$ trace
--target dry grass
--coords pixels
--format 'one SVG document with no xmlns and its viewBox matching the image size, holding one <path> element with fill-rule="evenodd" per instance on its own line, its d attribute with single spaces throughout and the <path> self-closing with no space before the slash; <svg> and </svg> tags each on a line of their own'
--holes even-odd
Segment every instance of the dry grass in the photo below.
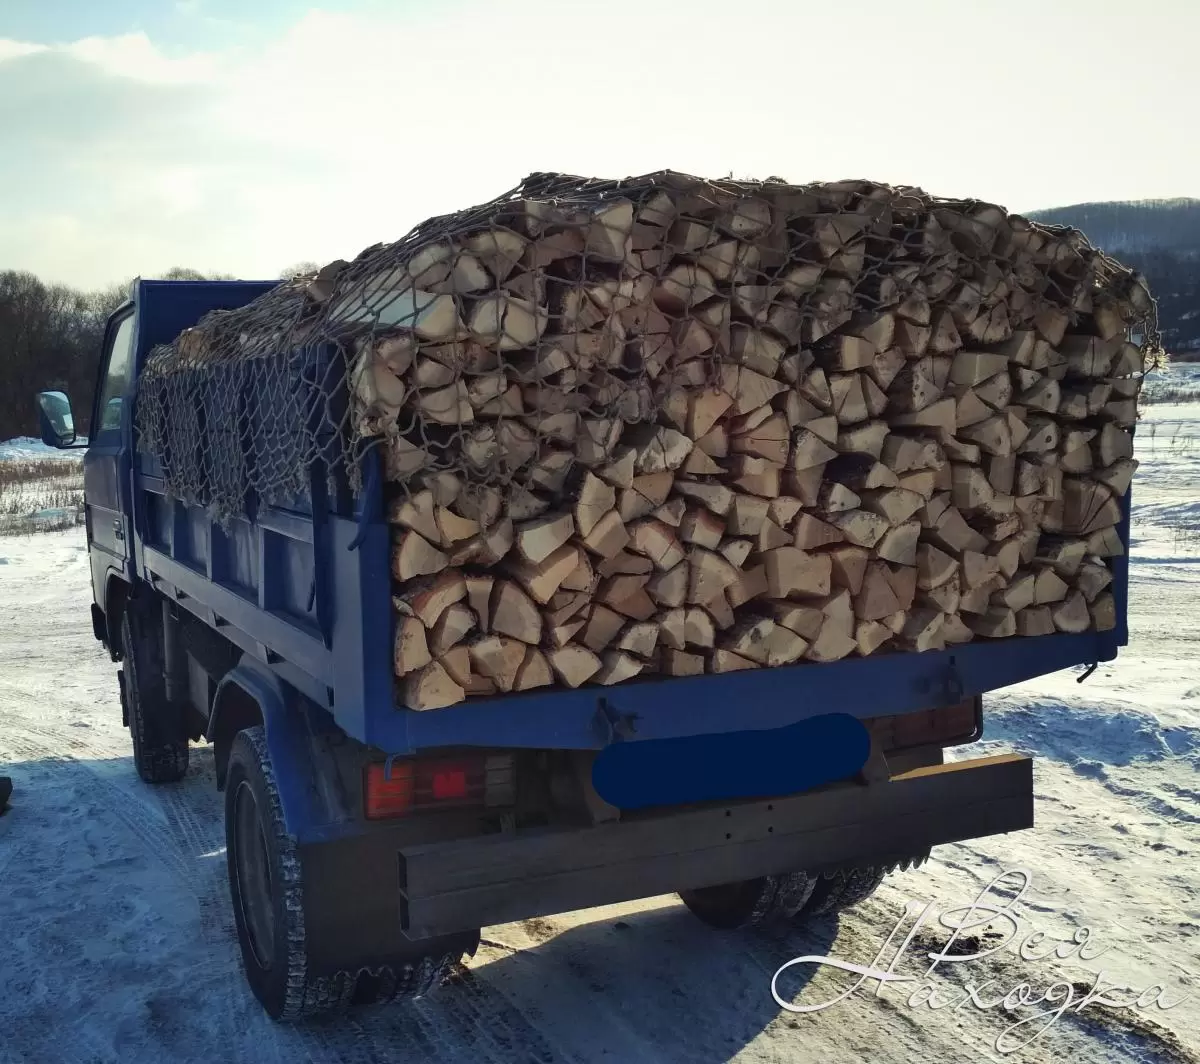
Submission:
<svg viewBox="0 0 1200 1064">
<path fill-rule="evenodd" d="M 23 534 L 42 531 L 53 531 L 71 527 L 83 522 L 83 476 L 81 459 L 29 459 L 0 462 L 0 534 Z"/>
</svg>

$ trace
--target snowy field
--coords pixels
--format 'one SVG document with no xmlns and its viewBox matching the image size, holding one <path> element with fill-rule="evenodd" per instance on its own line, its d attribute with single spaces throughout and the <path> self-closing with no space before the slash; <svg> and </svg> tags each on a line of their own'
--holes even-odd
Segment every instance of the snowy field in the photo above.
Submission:
<svg viewBox="0 0 1200 1064">
<path fill-rule="evenodd" d="M 242 981 L 224 877 L 223 828 L 209 750 L 195 747 L 190 775 L 178 786 L 149 789 L 135 777 L 118 705 L 115 669 L 90 633 L 87 555 L 82 529 L 0 538 L 0 762 L 16 783 L 12 808 L 0 821 L 0 1064 L 15 1062 L 406 1062 L 628 1064 L 647 1062 L 912 1062 L 949 1061 L 1199 1062 L 1200 1049 L 1200 406 L 1200 402 L 1153 404 L 1139 429 L 1131 599 L 1131 646 L 1081 684 L 1071 672 L 999 692 L 987 700 L 985 742 L 960 752 L 965 756 L 1015 749 L 1036 754 L 1036 826 L 1025 833 L 940 848 L 926 867 L 894 876 L 860 909 L 801 931 L 725 935 L 705 929 L 672 897 L 485 929 L 485 945 L 448 986 L 416 1004 L 362 1011 L 306 1029 L 277 1028 L 265 1019 Z M 771 974 L 789 959 L 812 954 L 868 966 L 910 904 L 936 906 L 894 971 L 923 977 L 927 952 L 944 948 L 951 935 L 935 918 L 972 900 L 994 877 L 1020 868 L 1032 878 L 1014 912 L 1022 930 L 1010 940 L 1004 922 L 960 936 L 949 952 L 967 956 L 934 974 L 943 1009 L 907 1003 L 915 983 L 873 994 L 875 983 L 829 1008 L 805 1014 L 785 1012 L 770 997 Z M 957 1007 L 969 981 L 983 1006 L 1028 982 L 1028 1001 L 1062 980 L 1073 1006 L 1026 1048 L 1003 1052 L 1031 1038 L 1049 1017 L 1011 1029 L 1019 1021 L 1056 1007 Z M 802 1005 L 825 1004 L 854 984 L 826 966 L 805 985 L 798 968 L 780 978 L 780 993 Z M 1077 1007 L 1099 974 L 1113 1003 L 1157 984 L 1169 1008 Z M 1022 960 L 1016 946 L 1031 931 L 1055 940 L 1088 940 L 1047 960 Z"/>
<path fill-rule="evenodd" d="M 57 450 L 29 437 L 20 437 L 0 443 L 0 535 L 11 535 L 15 533 L 57 531 L 76 526 L 83 522 L 83 493 L 82 450 Z"/>
</svg>

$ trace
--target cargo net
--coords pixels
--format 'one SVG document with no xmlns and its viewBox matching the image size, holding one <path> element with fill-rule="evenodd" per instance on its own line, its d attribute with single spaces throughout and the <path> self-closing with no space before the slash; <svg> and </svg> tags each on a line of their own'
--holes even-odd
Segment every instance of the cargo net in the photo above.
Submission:
<svg viewBox="0 0 1200 1064">
<path fill-rule="evenodd" d="M 282 285 L 240 310 L 215 312 L 152 355 L 138 386 L 139 445 L 159 458 L 169 493 L 227 517 L 304 493 L 318 467 L 361 491 L 364 454 L 380 451 L 394 536 L 397 665 L 406 704 L 424 709 L 480 694 L 553 684 L 612 683 L 654 670 L 676 675 L 934 646 L 975 638 L 1111 627 L 1116 621 L 1104 559 L 1125 549 L 1116 531 L 1130 478 L 1140 376 L 1159 347 L 1154 305 L 1143 280 L 1069 229 L 1037 225 L 993 205 L 860 181 L 795 186 L 780 182 L 705 181 L 667 172 L 617 182 L 538 173 L 492 203 L 423 223 L 404 238 Z"/>
</svg>

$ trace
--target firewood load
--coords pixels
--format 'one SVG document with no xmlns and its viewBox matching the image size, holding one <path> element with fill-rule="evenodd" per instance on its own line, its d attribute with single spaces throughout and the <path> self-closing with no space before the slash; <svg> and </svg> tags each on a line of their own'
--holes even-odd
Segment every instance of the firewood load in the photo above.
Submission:
<svg viewBox="0 0 1200 1064">
<path fill-rule="evenodd" d="M 1116 623 L 1109 560 L 1126 550 L 1119 528 L 1132 474 L 1138 389 L 1155 341 L 1153 301 L 1140 278 L 1091 247 L 1077 231 L 1043 228 L 994 206 L 858 181 L 813 185 L 713 182 L 667 173 L 615 183 L 538 174 L 501 201 L 425 224 L 408 237 L 269 294 L 276 307 L 256 320 L 277 323 L 293 311 L 290 338 L 334 339 L 350 363 L 352 436 L 382 453 L 391 528 L 397 700 L 418 710 L 509 692 L 741 670 L 891 652 L 936 650 L 967 641 L 1111 629 Z M 202 360 L 217 330 L 204 324 L 181 339 Z"/>
</svg>

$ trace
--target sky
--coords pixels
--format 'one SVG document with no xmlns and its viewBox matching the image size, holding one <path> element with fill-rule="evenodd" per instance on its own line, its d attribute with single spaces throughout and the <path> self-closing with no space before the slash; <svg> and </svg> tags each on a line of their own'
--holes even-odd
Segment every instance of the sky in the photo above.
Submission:
<svg viewBox="0 0 1200 1064">
<path fill-rule="evenodd" d="M 819 0 L 325 0 L 321 6 L 290 0 L 0 0 L 0 268 L 28 269 L 48 280 L 93 288 L 179 266 L 268 279 L 297 261 L 349 258 L 371 244 L 397 239 L 425 218 L 489 200 L 540 169 L 612 177 L 670 168 L 709 177 L 782 177 L 796 182 L 857 177 L 921 186 L 931 193 L 986 199 L 1019 211 L 1091 200 L 1200 195 L 1200 141 L 1193 135 L 1200 101 L 1194 66 L 1200 7 L 1194 0 Z"/>
</svg>

